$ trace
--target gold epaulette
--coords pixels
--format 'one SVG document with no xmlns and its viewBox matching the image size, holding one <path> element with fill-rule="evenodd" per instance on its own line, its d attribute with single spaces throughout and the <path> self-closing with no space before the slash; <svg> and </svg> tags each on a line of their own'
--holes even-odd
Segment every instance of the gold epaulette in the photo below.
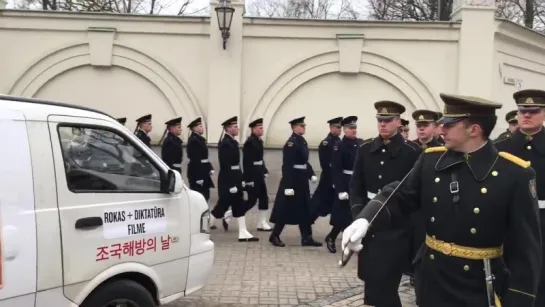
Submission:
<svg viewBox="0 0 545 307">
<path fill-rule="evenodd" d="M 444 146 L 437 146 L 435 147 L 430 147 L 426 149 L 425 148 L 425 153 L 443 152 L 447 151 L 447 148 Z"/>
<path fill-rule="evenodd" d="M 531 162 L 524 160 L 516 156 L 506 152 L 499 152 L 499 156 L 516 164 L 524 168 L 526 168 L 530 167 L 531 163 Z"/>
</svg>

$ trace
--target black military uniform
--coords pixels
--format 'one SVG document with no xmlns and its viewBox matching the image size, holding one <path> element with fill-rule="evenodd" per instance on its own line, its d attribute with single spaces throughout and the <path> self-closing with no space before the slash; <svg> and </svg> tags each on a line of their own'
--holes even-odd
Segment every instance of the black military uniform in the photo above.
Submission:
<svg viewBox="0 0 545 307">
<path fill-rule="evenodd" d="M 335 242 L 340 232 L 350 225 L 352 221 L 349 200 L 349 188 L 353 170 L 352 170 L 359 146 L 360 142 L 355 138 L 351 138 L 344 136 L 342 140 L 338 142 L 333 147 L 331 166 L 331 171 L 332 181 L 335 188 L 335 201 L 331 211 L 330 224 L 333 228 L 325 238 L 326 246 L 330 252 L 335 253 L 336 249 Z M 342 120 L 341 125 L 348 128 L 357 128 L 358 116 L 349 116 Z"/>
<path fill-rule="evenodd" d="M 188 139 L 187 146 L 187 155 L 188 159 L 187 174 L 190 189 L 197 191 L 202 194 L 207 201 L 210 199 L 210 188 L 214 188 L 214 184 L 211 178 L 211 173 L 213 169 L 212 165 L 209 161 L 207 143 L 205 138 L 198 133 L 192 131 Z M 192 121 L 187 127 L 192 130 L 195 127 L 202 125 L 202 121 L 201 117 L 199 117 Z"/>
<path fill-rule="evenodd" d="M 134 133 L 141 141 L 149 147 L 151 147 L 151 139 L 147 134 L 147 133 L 140 129 L 139 125 L 146 122 L 151 122 L 152 116 L 153 115 L 149 114 L 141 117 L 136 120 L 137 124 L 137 126 Z"/>
<path fill-rule="evenodd" d="M 508 124 L 515 124 L 518 122 L 517 115 L 518 110 L 512 110 L 506 114 L 505 119 Z M 499 135 L 494 141 L 495 142 L 500 141 L 506 138 L 510 138 L 512 135 L 512 133 L 510 129 L 508 127 L 508 129 Z"/>
<path fill-rule="evenodd" d="M 252 133 L 245 142 L 243 146 L 243 167 L 244 171 L 243 178 L 245 182 L 248 196 L 248 210 L 254 207 L 257 202 L 260 213 L 257 230 L 260 231 L 272 231 L 272 228 L 266 223 L 268 206 L 269 199 L 265 179 L 268 173 L 264 160 L 264 148 L 262 139 L 256 135 Z M 253 121 L 248 126 L 252 128 L 263 125 L 263 118 L 260 118 Z"/>
<path fill-rule="evenodd" d="M 165 132 L 166 136 L 162 143 L 161 154 L 162 160 L 172 169 L 176 170 L 182 174 L 183 148 L 183 143 L 179 136 L 171 133 L 168 129 L 173 126 L 181 126 L 182 117 L 177 117 L 166 122 L 167 130 Z"/>
<path fill-rule="evenodd" d="M 536 174 L 537 196 L 540 210 L 539 211 L 542 237 L 545 233 L 545 132 L 542 128 L 540 131 L 532 135 L 527 135 L 522 131 L 515 132 L 509 137 L 499 138 L 495 143 L 498 150 L 507 152 L 512 154 L 531 163 L 531 167 L 535 170 Z M 514 98 L 521 111 L 539 111 L 545 107 L 545 91 L 533 90 L 524 90 L 515 93 Z M 535 306 L 545 306 L 545 260 L 541 266 L 541 278 L 537 294 Z M 545 255 L 545 242 L 542 241 L 542 254 Z"/>
<path fill-rule="evenodd" d="M 491 259 L 491 268 L 495 276 L 494 289 L 503 307 L 533 307 L 541 263 L 541 241 L 536 188 L 535 173 L 526 161 L 505 152 L 499 152 L 489 140 L 475 152 L 465 153 L 448 150 L 444 147 L 429 148 L 419 158 L 410 174 L 390 200 L 386 201 L 398 182 L 390 184 L 357 215 L 357 219 L 374 220 L 364 241 L 364 245 L 376 228 L 386 227 L 402 217 L 420 209 L 424 211 L 426 222 L 426 243 L 419 252 L 420 260 L 418 266 L 417 287 L 420 307 L 491 306 L 488 302 L 483 259 Z M 442 123 L 449 125 L 459 120 L 470 117 L 495 118 L 495 110 L 502 106 L 479 98 L 440 94 L 446 106 Z M 505 241 L 512 242 L 513 248 L 501 249 Z M 385 202 L 386 208 L 376 215 Z"/>
<path fill-rule="evenodd" d="M 442 136 L 440 135 L 436 136 L 437 143 L 438 141 L 443 147 L 445 144 L 445 142 Z M 440 119 L 443 117 L 443 113 L 441 112 L 436 112 L 437 114 L 437 118 Z"/>
<path fill-rule="evenodd" d="M 340 141 L 339 136 L 329 133 L 326 138 L 321 141 L 318 150 L 320 166 L 322 171 L 320 175 L 319 183 L 311 199 L 311 205 L 315 220 L 319 216 L 324 217 L 331 213 L 332 207 L 336 198 L 335 190 L 333 186 L 331 174 L 331 159 L 333 147 Z M 337 117 L 326 122 L 331 126 L 336 126 L 340 127 L 341 122 L 343 118 L 341 117 Z"/>
<path fill-rule="evenodd" d="M 125 117 L 121 117 L 123 118 L 118 118 L 116 119 L 120 124 L 125 125 L 127 120 L 127 118 Z"/>
<path fill-rule="evenodd" d="M 390 229 L 375 232 L 365 243 L 366 246 L 359 255 L 358 277 L 365 281 L 365 303 L 371 305 L 392 307 L 401 305 L 398 289 L 402 273 L 408 269 L 410 261 L 410 226 L 408 221 L 402 221 Z M 413 166 L 420 153 L 420 151 L 407 143 L 399 132 L 388 139 L 384 139 L 380 136 L 360 147 L 354 165 L 354 171 L 350 187 L 350 203 L 353 211 L 359 208 L 359 211 L 386 184 L 403 178 Z M 394 118 L 405 112 L 405 106 L 389 101 L 380 101 L 375 104 L 378 119 L 389 119 Z"/>
<path fill-rule="evenodd" d="M 280 240 L 280 235 L 285 225 L 298 225 L 301 233 L 302 246 L 323 246 L 312 238 L 312 229 L 311 227 L 313 220 L 310 204 L 310 194 L 309 179 L 315 174 L 309 162 L 309 155 L 308 144 L 302 135 L 299 135 L 294 132 L 287 141 L 283 148 L 282 178 L 279 185 L 271 215 L 270 222 L 275 223 L 274 227 L 269 240 L 274 246 L 283 247 L 286 245 Z M 300 117 L 289 122 L 292 127 L 305 125 L 304 121 L 305 117 Z"/>
<path fill-rule="evenodd" d="M 239 228 L 239 242 L 254 241 L 260 240 L 247 232 L 245 220 L 245 214 L 247 211 L 247 206 L 243 196 L 243 189 L 242 185 L 243 179 L 240 164 L 240 153 L 238 141 L 232 136 L 226 133 L 218 145 L 218 154 L 220 169 L 218 176 L 218 191 L 219 197 L 216 205 L 211 213 L 217 219 L 224 218 L 225 214 L 231 206 L 233 217 L 237 219 Z M 237 124 L 239 118 L 235 116 L 222 123 L 223 128 Z"/>
</svg>

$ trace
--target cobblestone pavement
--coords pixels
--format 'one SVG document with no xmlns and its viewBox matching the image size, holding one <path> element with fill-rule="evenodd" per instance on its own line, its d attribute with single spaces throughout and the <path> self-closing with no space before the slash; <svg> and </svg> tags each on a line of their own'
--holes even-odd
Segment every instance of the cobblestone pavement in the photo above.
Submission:
<svg viewBox="0 0 545 307">
<path fill-rule="evenodd" d="M 339 254 L 330 254 L 326 248 L 301 247 L 298 226 L 287 226 L 281 237 L 287 246 L 283 248 L 273 247 L 268 241 L 269 233 L 255 231 L 258 210 L 254 209 L 247 217 L 248 230 L 260 238 L 260 242 L 244 243 L 237 242 L 238 231 L 235 221 L 231 222 L 229 232 L 224 232 L 221 223 L 217 223 L 218 229 L 212 231 L 212 239 L 216 244 L 214 269 L 207 285 L 201 290 L 177 302 L 167 305 L 171 307 L 201 307 L 238 306 L 243 307 L 258 306 L 262 307 L 301 306 L 364 306 L 362 300 L 362 283 L 356 276 L 356 258 L 344 268 L 340 270 L 337 265 Z M 413 290 L 405 279 L 400 288 L 404 307 L 415 307 Z M 318 220 L 313 229 L 315 239 L 322 242 L 329 230 L 328 218 Z M 340 240 L 338 240 L 338 248 L 340 248 Z"/>
</svg>

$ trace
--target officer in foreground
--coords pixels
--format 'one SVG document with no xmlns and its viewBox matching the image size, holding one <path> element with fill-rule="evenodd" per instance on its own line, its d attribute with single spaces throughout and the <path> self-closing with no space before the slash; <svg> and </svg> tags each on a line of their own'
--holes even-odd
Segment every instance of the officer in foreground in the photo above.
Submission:
<svg viewBox="0 0 545 307">
<path fill-rule="evenodd" d="M 517 156 L 529 162 L 536 173 L 537 193 L 542 237 L 545 232 L 545 132 L 543 129 L 543 123 L 545 120 L 545 91 L 537 90 L 523 90 L 517 92 L 513 95 L 515 102 L 518 106 L 519 131 L 514 131 L 510 137 L 500 138 L 495 144 L 498 150 L 507 152 Z M 535 306 L 545 306 L 545 266 L 543 262 L 541 264 L 541 279 L 539 285 Z M 545 242 L 542 241 L 542 253 L 545 253 Z M 516 243 L 512 248 L 517 248 Z"/>
<path fill-rule="evenodd" d="M 222 123 L 224 131 L 224 135 L 218 146 L 218 157 L 220 166 L 220 170 L 218 176 L 218 201 L 211 213 L 217 219 L 226 217 L 225 214 L 231 206 L 233 217 L 237 219 L 239 232 L 238 239 L 239 242 L 252 242 L 259 241 L 259 238 L 254 237 L 247 229 L 245 215 L 247 211 L 247 207 L 243 195 L 242 185 L 243 181 L 242 171 L 240 165 L 240 155 L 239 144 L 235 137 L 239 134 L 238 117 L 235 116 Z"/>
<path fill-rule="evenodd" d="M 151 139 L 148 135 L 152 130 L 152 115 L 148 114 L 141 117 L 136 120 L 137 124 L 134 134 L 145 144 L 149 147 L 151 147 Z"/>
<path fill-rule="evenodd" d="M 267 223 L 269 202 L 267 188 L 265 178 L 269 175 L 264 160 L 264 146 L 261 138 L 264 132 L 263 122 L 263 118 L 258 118 L 250 123 L 251 134 L 245 142 L 243 146 L 243 163 L 245 187 L 248 195 L 247 210 L 251 210 L 258 202 L 259 216 L 256 230 L 268 232 L 272 231 L 271 226 Z"/>
<path fill-rule="evenodd" d="M 177 117 L 166 122 L 166 136 L 162 144 L 161 155 L 162 159 L 170 168 L 182 173 L 181 166 L 183 158 L 183 153 L 182 140 L 178 137 L 181 135 L 182 131 L 181 125 L 182 117 Z"/>
<path fill-rule="evenodd" d="M 426 243 L 419 252 L 420 260 L 418 264 L 417 287 L 420 307 L 494 306 L 501 299 L 503 307 L 533 307 L 541 266 L 541 239 L 535 173 L 526 161 L 505 152 L 498 152 L 488 137 L 496 124 L 495 110 L 502 105 L 475 97 L 440 94 L 445 106 L 442 124 L 446 143 L 445 147 L 428 148 L 419 158 L 411 172 L 402 183 L 394 182 L 388 185 L 360 211 L 357 205 L 353 206 L 355 221 L 344 231 L 342 245 L 346 252 L 361 250 L 371 235 L 381 228 L 388 227 L 416 210 L 423 209 L 426 221 Z M 485 263 L 490 263 L 492 270 L 487 273 L 496 275 L 493 287 L 488 288 L 485 278 Z M 503 250 L 502 245 L 507 241 L 514 247 Z"/>
<path fill-rule="evenodd" d="M 208 203 L 210 196 L 210 188 L 214 188 L 214 184 L 211 177 L 214 172 L 212 165 L 209 160 L 209 154 L 206 139 L 202 136 L 204 132 L 204 128 L 201 117 L 198 117 L 187 126 L 191 131 L 187 144 L 187 156 L 188 160 L 187 171 L 187 175 L 190 189 L 201 193 Z M 215 229 L 214 220 L 213 216 L 211 216 L 211 229 Z"/>
<path fill-rule="evenodd" d="M 494 141 L 499 141 L 512 136 L 512 134 L 518 130 L 518 123 L 517 114 L 518 110 L 512 110 L 506 114 L 505 119 L 509 126 L 508 126 L 507 130 L 500 134 L 496 140 Z"/>
<path fill-rule="evenodd" d="M 379 101 L 374 104 L 377 111 L 377 126 L 379 135 L 371 141 L 363 144 L 359 149 L 354 165 L 352 179 L 350 184 L 349 199 L 353 214 L 363 208 L 380 190 L 384 185 L 403 178 L 412 168 L 420 153 L 420 149 L 414 147 L 408 143 L 398 131 L 400 123 L 400 115 L 405 112 L 405 106 L 392 101 Z M 358 277 L 365 282 L 365 303 L 372 306 L 402 307 L 398 291 L 402 273 L 410 269 L 410 222 L 402 219 L 392 224 L 391 228 L 378 229 L 365 240 L 366 247 L 363 252 L 359 254 L 358 265 Z"/>
<path fill-rule="evenodd" d="M 344 136 L 333 148 L 331 163 L 331 174 L 335 191 L 336 200 L 332 208 L 330 219 L 330 225 L 333 226 L 330 232 L 325 239 L 327 249 L 333 254 L 337 251 L 335 242 L 338 236 L 345 228 L 351 224 L 352 220 L 349 199 L 349 188 L 351 179 L 353 172 L 352 168 L 359 148 L 359 142 L 357 138 L 357 116 L 348 116 L 342 120 L 341 124 L 343 128 Z"/>
<path fill-rule="evenodd" d="M 329 127 L 329 132 L 325 139 L 322 140 L 318 148 L 319 160 L 322 172 L 321 172 L 318 185 L 312 196 L 311 202 L 312 210 L 314 213 L 314 218 L 320 216 L 324 217 L 331 213 L 332 207 L 336 199 L 335 190 L 332 182 L 331 171 L 332 171 L 331 160 L 333 148 L 340 140 L 342 117 L 337 117 L 328 121 Z"/>
<path fill-rule="evenodd" d="M 313 246 L 317 247 L 322 246 L 322 243 L 315 241 L 312 236 L 312 227 L 313 219 L 310 204 L 310 193 L 309 180 L 315 183 L 317 178 L 309 162 L 309 155 L 308 144 L 303 136 L 306 130 L 305 117 L 300 117 L 289 122 L 292 129 L 292 134 L 283 147 L 282 177 L 280 181 L 270 219 L 275 225 L 269 239 L 270 244 L 279 247 L 285 247 L 285 243 L 281 241 L 280 235 L 286 225 L 298 225 L 300 230 L 302 246 Z"/>
</svg>

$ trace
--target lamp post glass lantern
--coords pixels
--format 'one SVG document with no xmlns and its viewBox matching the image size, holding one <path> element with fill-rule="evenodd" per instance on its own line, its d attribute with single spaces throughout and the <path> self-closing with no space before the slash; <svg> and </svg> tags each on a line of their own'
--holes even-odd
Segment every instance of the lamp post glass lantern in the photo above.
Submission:
<svg viewBox="0 0 545 307">
<path fill-rule="evenodd" d="M 220 32 L 221 30 L 223 41 L 223 49 L 226 50 L 226 42 L 230 35 L 230 29 L 234 11 L 236 10 L 230 5 L 230 1 L 222 0 L 215 9 L 217 16 L 218 24 Z"/>
</svg>

